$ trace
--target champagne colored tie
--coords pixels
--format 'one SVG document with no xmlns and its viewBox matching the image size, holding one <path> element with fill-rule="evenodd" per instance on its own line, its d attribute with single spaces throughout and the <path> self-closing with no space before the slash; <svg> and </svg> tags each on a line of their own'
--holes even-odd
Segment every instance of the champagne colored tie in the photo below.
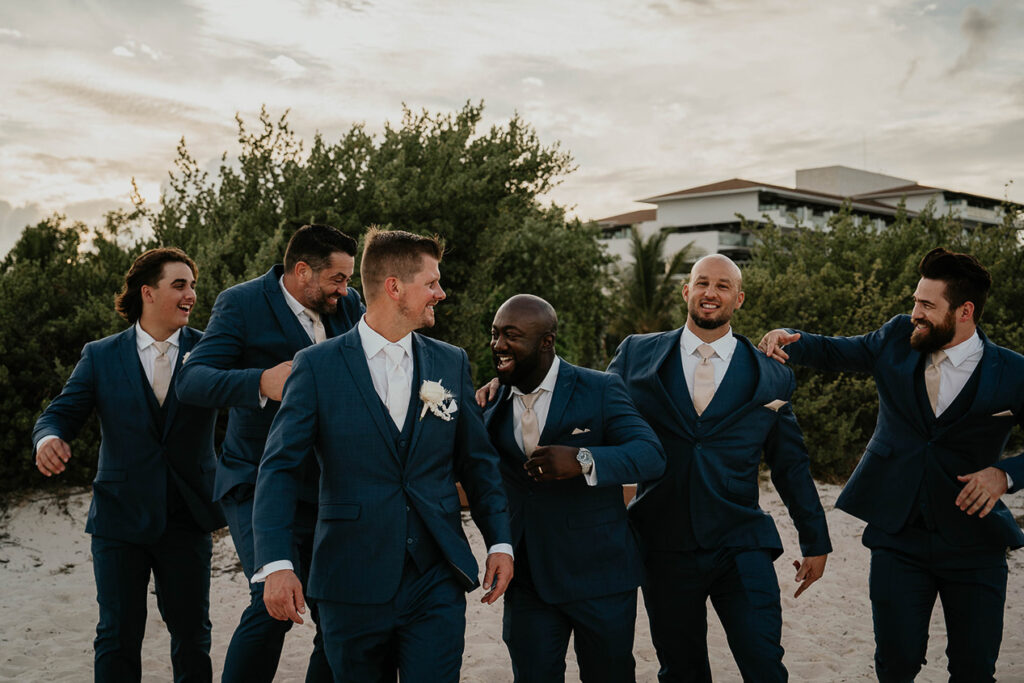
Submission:
<svg viewBox="0 0 1024 683">
<path fill-rule="evenodd" d="M 931 354 L 930 359 L 930 363 L 926 369 L 924 375 L 927 395 L 934 415 L 938 416 L 937 406 L 941 377 L 940 365 L 947 359 L 947 355 L 943 350 L 939 350 Z"/>
<path fill-rule="evenodd" d="M 404 368 L 402 362 L 405 357 L 405 350 L 397 344 L 389 344 L 383 348 L 387 356 L 387 373 L 388 391 L 387 404 L 389 412 L 398 429 L 403 430 L 408 410 L 411 392 L 411 381 Z"/>
<path fill-rule="evenodd" d="M 305 315 L 312 321 L 314 334 L 314 343 L 318 344 L 326 340 L 326 332 L 320 314 L 313 310 L 305 307 L 304 311 Z"/>
<path fill-rule="evenodd" d="M 538 390 L 533 393 L 520 395 L 525 408 L 521 418 L 521 429 L 524 454 L 528 457 L 535 451 L 539 443 L 539 430 L 537 416 L 533 408 L 534 403 L 540 395 L 541 390 Z"/>
<path fill-rule="evenodd" d="M 702 360 L 696 367 L 694 378 L 693 401 L 695 410 L 698 415 L 702 414 L 712 400 L 715 392 L 715 371 L 710 359 L 717 353 L 709 344 L 702 344 L 696 348 Z"/>
<path fill-rule="evenodd" d="M 171 379 L 172 371 L 169 358 L 166 354 L 171 344 L 166 341 L 154 341 L 153 345 L 159 353 L 154 360 L 153 371 L 152 389 L 160 406 L 162 406 L 164 402 L 169 389 Z"/>
</svg>

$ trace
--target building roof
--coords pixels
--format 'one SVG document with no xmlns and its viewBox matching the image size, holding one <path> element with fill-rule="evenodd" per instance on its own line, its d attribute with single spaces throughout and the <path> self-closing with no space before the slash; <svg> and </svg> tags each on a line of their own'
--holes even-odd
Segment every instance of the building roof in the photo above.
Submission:
<svg viewBox="0 0 1024 683">
<path fill-rule="evenodd" d="M 657 214 L 657 209 L 644 209 L 599 219 L 596 222 L 600 225 L 607 227 L 613 226 L 628 225 L 656 220 Z"/>
<path fill-rule="evenodd" d="M 686 189 L 674 192 L 638 200 L 645 203 L 656 203 L 673 199 L 713 194 L 727 194 L 755 190 L 773 191 L 786 196 L 796 198 L 814 198 L 825 201 L 830 204 L 841 205 L 848 198 L 854 206 L 875 210 L 880 210 L 885 213 L 893 213 L 893 206 L 869 199 L 867 195 L 849 198 L 831 194 L 813 190 L 798 189 L 767 183 L 750 181 L 744 179 L 734 178 L 732 179 Z"/>
</svg>

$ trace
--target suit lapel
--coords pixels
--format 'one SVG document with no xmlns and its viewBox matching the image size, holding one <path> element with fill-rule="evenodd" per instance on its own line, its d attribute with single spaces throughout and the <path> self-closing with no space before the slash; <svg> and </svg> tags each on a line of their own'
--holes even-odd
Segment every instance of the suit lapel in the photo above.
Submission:
<svg viewBox="0 0 1024 683">
<path fill-rule="evenodd" d="M 554 390 L 543 430 L 539 437 L 539 445 L 548 444 L 555 434 L 557 434 L 577 380 L 577 374 L 575 368 L 560 358 L 559 369 Z"/>
<path fill-rule="evenodd" d="M 434 373 L 434 349 L 426 343 L 420 335 L 414 332 L 412 337 L 414 360 L 414 377 L 418 368 L 421 381 L 433 381 Z M 424 421 L 420 419 L 419 413 L 422 409 L 422 401 L 418 399 L 419 386 L 412 386 L 412 394 L 414 399 L 410 404 L 417 413 L 414 417 L 413 434 L 410 442 L 409 457 L 412 457 L 423 429 Z M 473 397 L 457 397 L 455 401 L 474 400 Z M 453 393 L 454 386 L 447 386 L 444 388 Z"/>
<path fill-rule="evenodd" d="M 171 383 L 165 401 L 167 408 L 163 432 L 164 439 L 166 439 L 176 415 L 179 404 L 176 394 L 176 389 L 175 385 L 182 365 L 185 354 L 189 353 L 195 341 L 188 327 L 183 327 L 179 336 L 179 346 L 175 366 L 173 370 Z"/>
<path fill-rule="evenodd" d="M 1003 394 L 998 389 L 1004 365 L 997 346 L 988 339 L 979 328 L 978 333 L 982 340 L 984 349 L 982 357 L 979 362 L 977 384 L 970 406 L 964 412 L 943 428 L 943 432 L 955 426 L 963 419 L 975 416 L 987 416 L 993 414 L 997 409 L 995 398 Z M 961 391 L 967 391 L 971 384 L 971 379 L 969 379 Z M 956 404 L 955 399 L 950 409 Z"/>
<path fill-rule="evenodd" d="M 670 357 L 674 349 L 679 346 L 682 334 L 682 328 L 665 334 L 657 338 L 651 357 L 651 361 L 644 375 L 648 380 L 648 384 L 653 387 L 656 400 L 655 410 L 666 410 L 669 414 L 668 423 L 677 426 L 684 436 L 693 437 L 693 430 L 691 421 L 684 416 L 680 409 L 680 402 L 692 402 L 688 395 L 676 398 L 671 395 L 661 378 L 660 369 L 666 362 L 671 362 Z M 679 374 L 684 374 L 680 363 Z"/>
<path fill-rule="evenodd" d="M 281 288 L 280 279 L 283 272 L 278 266 L 274 266 L 263 278 L 264 294 L 273 313 L 286 337 L 292 345 L 295 352 L 309 346 L 312 342 L 296 316 L 288 306 Z"/>
<path fill-rule="evenodd" d="M 118 343 L 120 361 L 127 380 L 127 386 L 129 391 L 138 397 L 140 404 L 146 412 L 147 422 L 155 437 L 160 438 L 156 428 L 157 420 L 153 412 L 153 405 L 155 405 L 155 398 L 152 393 L 152 388 L 143 382 L 144 373 L 139 358 L 135 326 L 133 324 L 129 329 L 122 333 Z"/>
<path fill-rule="evenodd" d="M 374 387 L 358 331 L 358 327 L 354 327 L 339 338 L 341 341 L 339 349 L 353 379 L 353 385 L 358 393 L 389 451 L 396 461 L 399 460 L 391 430 L 388 424 L 390 417 L 384 413 L 383 405 Z"/>
</svg>

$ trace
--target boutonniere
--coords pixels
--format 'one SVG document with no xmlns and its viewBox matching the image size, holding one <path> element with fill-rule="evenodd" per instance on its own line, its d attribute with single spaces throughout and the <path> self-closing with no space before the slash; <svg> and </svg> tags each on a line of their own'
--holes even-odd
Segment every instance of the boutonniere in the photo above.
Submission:
<svg viewBox="0 0 1024 683">
<path fill-rule="evenodd" d="M 451 421 L 453 413 L 459 409 L 452 394 L 438 381 L 430 381 L 424 380 L 421 386 L 419 396 L 424 405 L 419 419 L 422 420 L 428 410 L 436 416 L 446 421 Z"/>
</svg>

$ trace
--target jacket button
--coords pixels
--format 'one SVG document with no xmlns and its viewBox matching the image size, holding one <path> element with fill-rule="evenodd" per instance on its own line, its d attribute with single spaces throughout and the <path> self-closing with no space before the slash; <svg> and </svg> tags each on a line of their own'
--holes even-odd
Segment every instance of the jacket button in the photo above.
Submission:
<svg viewBox="0 0 1024 683">
<path fill-rule="evenodd" d="M 414 543 L 414 539 L 412 538 L 407 538 L 407 543 L 408 545 L 412 545 Z"/>
</svg>

